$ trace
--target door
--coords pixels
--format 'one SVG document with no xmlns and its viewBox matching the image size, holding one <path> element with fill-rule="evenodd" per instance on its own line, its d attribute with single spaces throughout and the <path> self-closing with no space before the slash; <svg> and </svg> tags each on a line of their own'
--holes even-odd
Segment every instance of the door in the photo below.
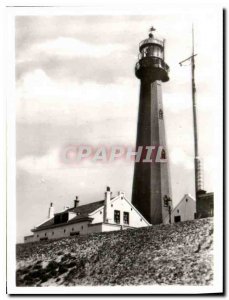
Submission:
<svg viewBox="0 0 229 300">
<path fill-rule="evenodd" d="M 174 220 L 175 224 L 176 222 L 180 222 L 181 220 L 181 216 L 174 216 Z"/>
</svg>

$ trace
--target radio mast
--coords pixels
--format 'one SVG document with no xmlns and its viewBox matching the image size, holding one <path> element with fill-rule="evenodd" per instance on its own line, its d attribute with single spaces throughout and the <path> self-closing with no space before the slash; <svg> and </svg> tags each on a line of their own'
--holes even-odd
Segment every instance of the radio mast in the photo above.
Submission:
<svg viewBox="0 0 229 300">
<path fill-rule="evenodd" d="M 181 67 L 183 63 L 187 61 L 191 61 L 191 78 L 192 96 L 193 116 L 194 137 L 194 158 L 195 178 L 195 189 L 196 201 L 198 201 L 198 193 L 199 191 L 203 191 L 203 184 L 201 168 L 201 161 L 199 156 L 198 143 L 198 133 L 197 114 L 196 95 L 195 74 L 195 56 L 198 54 L 195 54 L 194 49 L 194 29 L 192 25 L 192 55 L 186 59 L 180 62 Z M 198 216 L 198 211 L 197 214 Z"/>
</svg>

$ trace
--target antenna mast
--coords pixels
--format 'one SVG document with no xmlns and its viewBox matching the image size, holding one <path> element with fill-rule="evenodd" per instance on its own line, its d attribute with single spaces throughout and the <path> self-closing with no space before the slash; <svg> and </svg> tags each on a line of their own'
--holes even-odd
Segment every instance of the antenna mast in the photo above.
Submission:
<svg viewBox="0 0 229 300">
<path fill-rule="evenodd" d="M 191 60 L 191 68 L 192 88 L 192 96 L 193 112 L 193 116 L 194 136 L 194 157 L 195 177 L 195 187 L 196 201 L 197 199 L 198 191 L 204 190 L 203 189 L 202 184 L 201 163 L 199 156 L 198 143 L 198 133 L 197 118 L 196 97 L 195 75 L 195 56 L 198 54 L 194 54 L 194 29 L 192 24 L 192 55 L 186 59 L 180 62 L 180 67 L 185 62 L 189 60 Z"/>
</svg>

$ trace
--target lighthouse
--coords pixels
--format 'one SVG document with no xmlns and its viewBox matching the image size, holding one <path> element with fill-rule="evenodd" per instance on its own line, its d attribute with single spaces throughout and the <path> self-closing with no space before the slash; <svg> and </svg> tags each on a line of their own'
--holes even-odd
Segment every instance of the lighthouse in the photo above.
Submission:
<svg viewBox="0 0 229 300">
<path fill-rule="evenodd" d="M 165 44 L 164 40 L 157 38 L 153 32 L 155 29 L 151 28 L 148 38 L 142 41 L 139 45 L 139 52 L 138 61 L 135 67 L 135 75 L 140 81 L 140 94 L 138 118 L 136 149 L 142 147 L 144 150 L 149 149 L 153 149 L 151 157 L 151 161 L 145 159 L 135 163 L 132 193 L 132 203 L 151 224 L 159 224 L 164 222 L 168 215 L 171 215 L 172 204 L 168 160 L 168 152 L 166 146 L 166 142 L 162 94 L 162 83 L 169 81 L 169 67 L 165 62 Z M 157 150 L 157 158 L 152 154 Z"/>
</svg>

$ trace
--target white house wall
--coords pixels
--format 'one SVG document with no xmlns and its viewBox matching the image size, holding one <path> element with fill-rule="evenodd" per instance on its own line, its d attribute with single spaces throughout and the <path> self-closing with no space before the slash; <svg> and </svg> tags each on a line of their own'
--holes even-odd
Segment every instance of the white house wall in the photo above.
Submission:
<svg viewBox="0 0 229 300">
<path fill-rule="evenodd" d="M 88 233 L 93 233 L 102 232 L 102 223 L 98 223 L 100 224 L 95 224 L 93 225 L 89 224 L 88 227 Z"/>
<path fill-rule="evenodd" d="M 34 236 L 33 241 L 39 241 L 41 238 L 56 239 L 64 237 L 69 237 L 71 232 L 79 232 L 80 235 L 89 233 L 88 232 L 88 221 L 87 221 L 79 223 L 66 225 L 52 228 L 35 232 L 34 231 Z"/>
<path fill-rule="evenodd" d="M 89 216 L 93 218 L 92 222 L 90 223 L 94 224 L 101 223 L 104 221 L 104 206 L 100 206 L 102 207 L 100 208 L 93 213 L 92 212 Z"/>
<path fill-rule="evenodd" d="M 25 244 L 26 243 L 33 242 L 34 240 L 34 236 L 32 235 L 28 236 L 25 236 L 24 239 Z"/>
</svg>

